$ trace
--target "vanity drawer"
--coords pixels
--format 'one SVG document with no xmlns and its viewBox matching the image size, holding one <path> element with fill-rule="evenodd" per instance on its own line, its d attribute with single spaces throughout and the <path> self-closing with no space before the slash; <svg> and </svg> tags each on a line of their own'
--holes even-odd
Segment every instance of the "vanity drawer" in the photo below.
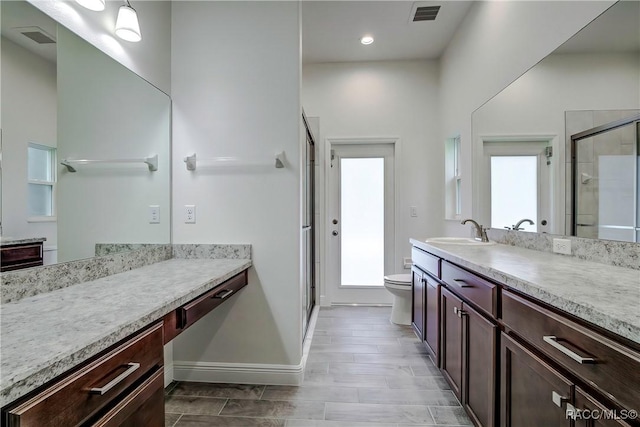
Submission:
<svg viewBox="0 0 640 427">
<path fill-rule="evenodd" d="M 412 250 L 412 260 L 413 264 L 437 278 L 440 278 L 440 269 L 441 259 L 431 254 L 419 249 L 414 247 Z"/>
<path fill-rule="evenodd" d="M 452 290 L 492 316 L 497 318 L 498 312 L 498 286 L 491 282 L 446 261 L 442 261 L 442 279 L 447 285 Z"/>
<path fill-rule="evenodd" d="M 229 279 L 220 285 L 181 307 L 177 311 L 177 319 L 178 328 L 184 329 L 190 326 L 205 315 L 225 301 L 237 291 L 247 285 L 247 272 L 246 270 Z"/>
<path fill-rule="evenodd" d="M 115 400 L 123 392 L 151 371 L 163 365 L 162 323 L 158 323 L 136 335 L 117 347 L 82 368 L 50 386 L 30 399 L 19 405 L 6 411 L 9 427 L 18 427 L 75 426 L 82 423 Z"/>
<path fill-rule="evenodd" d="M 640 353 L 639 353 L 563 316 L 525 299 L 507 290 L 502 291 L 502 319 L 504 324 L 519 336 L 533 345 L 553 360 L 602 393 L 630 409 L 640 410 Z"/>
<path fill-rule="evenodd" d="M 41 242 L 36 244 L 30 244 L 4 247 L 0 249 L 0 253 L 1 271 L 7 271 L 35 266 L 39 266 L 43 264 L 43 245 Z"/>
</svg>

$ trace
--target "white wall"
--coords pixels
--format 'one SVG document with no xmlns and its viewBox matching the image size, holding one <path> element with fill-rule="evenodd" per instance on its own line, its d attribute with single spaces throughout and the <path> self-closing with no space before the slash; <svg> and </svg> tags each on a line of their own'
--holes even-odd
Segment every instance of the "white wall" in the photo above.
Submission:
<svg viewBox="0 0 640 427">
<path fill-rule="evenodd" d="M 327 138 L 372 137 L 400 137 L 400 149 L 396 156 L 397 177 L 396 188 L 396 227 L 394 272 L 403 272 L 402 257 L 411 257 L 409 238 L 440 235 L 442 187 L 436 178 L 443 174 L 442 160 L 430 150 L 438 141 L 439 130 L 438 117 L 438 70 L 436 61 L 394 61 L 378 62 L 308 64 L 303 67 L 303 104 L 307 115 L 320 117 L 320 134 L 317 139 L 320 147 L 320 157 L 317 163 L 323 166 L 325 157 L 325 142 Z M 324 183 L 325 178 L 324 169 L 320 167 L 319 193 L 321 206 L 327 205 Z M 409 206 L 417 206 L 418 217 L 410 217 Z M 321 227 L 318 236 L 322 245 L 326 234 Z M 323 286 L 321 290 L 323 296 L 326 291 Z"/>
<path fill-rule="evenodd" d="M 168 243 L 170 239 L 170 125 L 171 103 L 169 97 L 132 72 L 68 30 L 58 28 L 58 159 L 108 159 L 141 158 L 158 154 L 158 170 L 152 173 L 145 164 L 118 164 L 78 166 L 75 173 L 68 172 L 64 166 L 58 166 L 58 261 L 65 261 L 95 256 L 95 243 Z M 149 205 L 158 205 L 160 209 L 160 224 L 149 224 Z"/>
<path fill-rule="evenodd" d="M 72 0 L 27 0 L 39 9 L 110 56 L 153 84 L 166 93 L 170 93 L 170 74 L 171 52 L 169 47 L 171 42 L 171 1 L 132 1 L 132 6 L 136 9 L 142 33 L 142 42 L 132 43 L 119 39 L 113 32 L 119 7 L 125 3 L 119 0 L 107 0 L 105 10 L 100 12 L 91 11 L 81 6 Z"/>
<path fill-rule="evenodd" d="M 2 231 L 4 236 L 17 238 L 34 237 L 46 237 L 45 246 L 55 246 L 57 242 L 56 222 L 28 222 L 27 157 L 28 142 L 57 147 L 56 124 L 57 99 L 56 76 L 56 64 L 47 61 L 3 37 L 1 55 L 1 81 L 2 91 L 1 95 L 2 147 L 3 160 L 2 165 Z"/>
<path fill-rule="evenodd" d="M 276 370 L 299 371 L 302 343 L 301 318 L 300 243 L 301 223 L 300 194 L 300 149 L 301 139 L 299 6 L 297 2 L 196 2 L 173 2 L 172 17 L 173 178 L 174 218 L 173 229 L 174 243 L 251 243 L 253 264 L 249 276 L 249 285 L 236 296 L 177 338 L 174 350 L 176 379 L 220 380 L 219 372 L 225 368 L 225 381 L 246 381 L 242 375 L 247 366 L 272 366 Z M 287 168 L 248 166 L 223 169 L 207 167 L 205 161 L 200 162 L 197 171 L 187 171 L 182 158 L 195 152 L 199 158 L 222 156 L 259 156 L 275 164 L 274 154 L 282 149 L 286 152 Z M 184 224 L 185 204 L 196 204 L 196 224 Z M 202 369 L 191 366 L 198 361 Z"/>
<path fill-rule="evenodd" d="M 472 217 L 471 144 L 471 114 L 477 108 L 568 39 L 611 5 L 614 1 L 540 1 L 532 2 L 512 1 L 475 2 L 442 57 L 440 63 L 441 134 L 440 143 L 433 147 L 433 155 L 444 158 L 444 139 L 461 134 L 462 154 L 462 212 L 464 217 Z M 444 221 L 444 232 L 449 235 L 468 235 L 468 230 L 456 221 Z M 441 173 L 436 179 L 440 181 L 442 187 L 444 178 Z"/>
</svg>

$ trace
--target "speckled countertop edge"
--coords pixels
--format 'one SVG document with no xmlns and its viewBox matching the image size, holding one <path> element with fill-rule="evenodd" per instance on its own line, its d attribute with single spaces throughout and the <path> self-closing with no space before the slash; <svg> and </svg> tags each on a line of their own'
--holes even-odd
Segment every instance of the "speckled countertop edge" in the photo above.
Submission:
<svg viewBox="0 0 640 427">
<path fill-rule="evenodd" d="M 612 266 L 565 256 L 499 244 L 483 246 L 471 246 L 429 243 L 415 239 L 410 239 L 413 245 L 496 281 L 630 340 L 640 344 L 640 271 L 621 267 Z"/>
<path fill-rule="evenodd" d="M 0 314 L 2 335 L 0 354 L 0 407 L 8 404 L 93 356 L 147 325 L 162 318 L 167 313 L 251 266 L 251 259 L 172 259 L 129 271 L 2 305 Z M 98 303 L 102 310 L 95 310 Z"/>
<path fill-rule="evenodd" d="M 15 238 L 17 239 L 9 238 L 4 238 L 4 237 L 0 239 L 0 247 L 22 244 L 37 243 L 43 242 L 47 240 L 47 238 L 45 237 L 33 238 Z"/>
</svg>

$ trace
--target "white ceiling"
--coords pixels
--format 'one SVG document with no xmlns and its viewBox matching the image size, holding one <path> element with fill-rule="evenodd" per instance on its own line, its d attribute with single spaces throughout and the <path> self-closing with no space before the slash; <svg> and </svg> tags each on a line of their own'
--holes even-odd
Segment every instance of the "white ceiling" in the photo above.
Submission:
<svg viewBox="0 0 640 427">
<path fill-rule="evenodd" d="M 449 0 L 437 2 L 389 1 L 302 1 L 302 63 L 427 59 L 437 59 L 447 46 L 471 5 L 472 1 L 453 1 Z M 412 12 L 416 6 L 441 6 L 436 21 L 426 21 L 412 22 Z M 372 44 L 367 46 L 362 45 L 359 40 L 363 35 L 372 35 L 376 41 Z"/>
<path fill-rule="evenodd" d="M 56 62 L 56 44 L 39 44 L 23 35 L 18 29 L 28 27 L 38 27 L 55 40 L 57 32 L 57 23 L 52 19 L 25 1 L 2 1 L 1 30 L 2 36 L 7 38 L 22 47 L 52 62 Z"/>
</svg>

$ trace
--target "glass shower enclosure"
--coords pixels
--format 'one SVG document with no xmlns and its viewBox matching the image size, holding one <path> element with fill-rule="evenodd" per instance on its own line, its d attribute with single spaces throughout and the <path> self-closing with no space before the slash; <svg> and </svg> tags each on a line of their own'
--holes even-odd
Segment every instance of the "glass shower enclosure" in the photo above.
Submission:
<svg viewBox="0 0 640 427">
<path fill-rule="evenodd" d="M 632 242 L 640 242 L 640 113 L 632 116 L 584 131 L 571 136 L 572 192 L 572 236 Z"/>
</svg>

